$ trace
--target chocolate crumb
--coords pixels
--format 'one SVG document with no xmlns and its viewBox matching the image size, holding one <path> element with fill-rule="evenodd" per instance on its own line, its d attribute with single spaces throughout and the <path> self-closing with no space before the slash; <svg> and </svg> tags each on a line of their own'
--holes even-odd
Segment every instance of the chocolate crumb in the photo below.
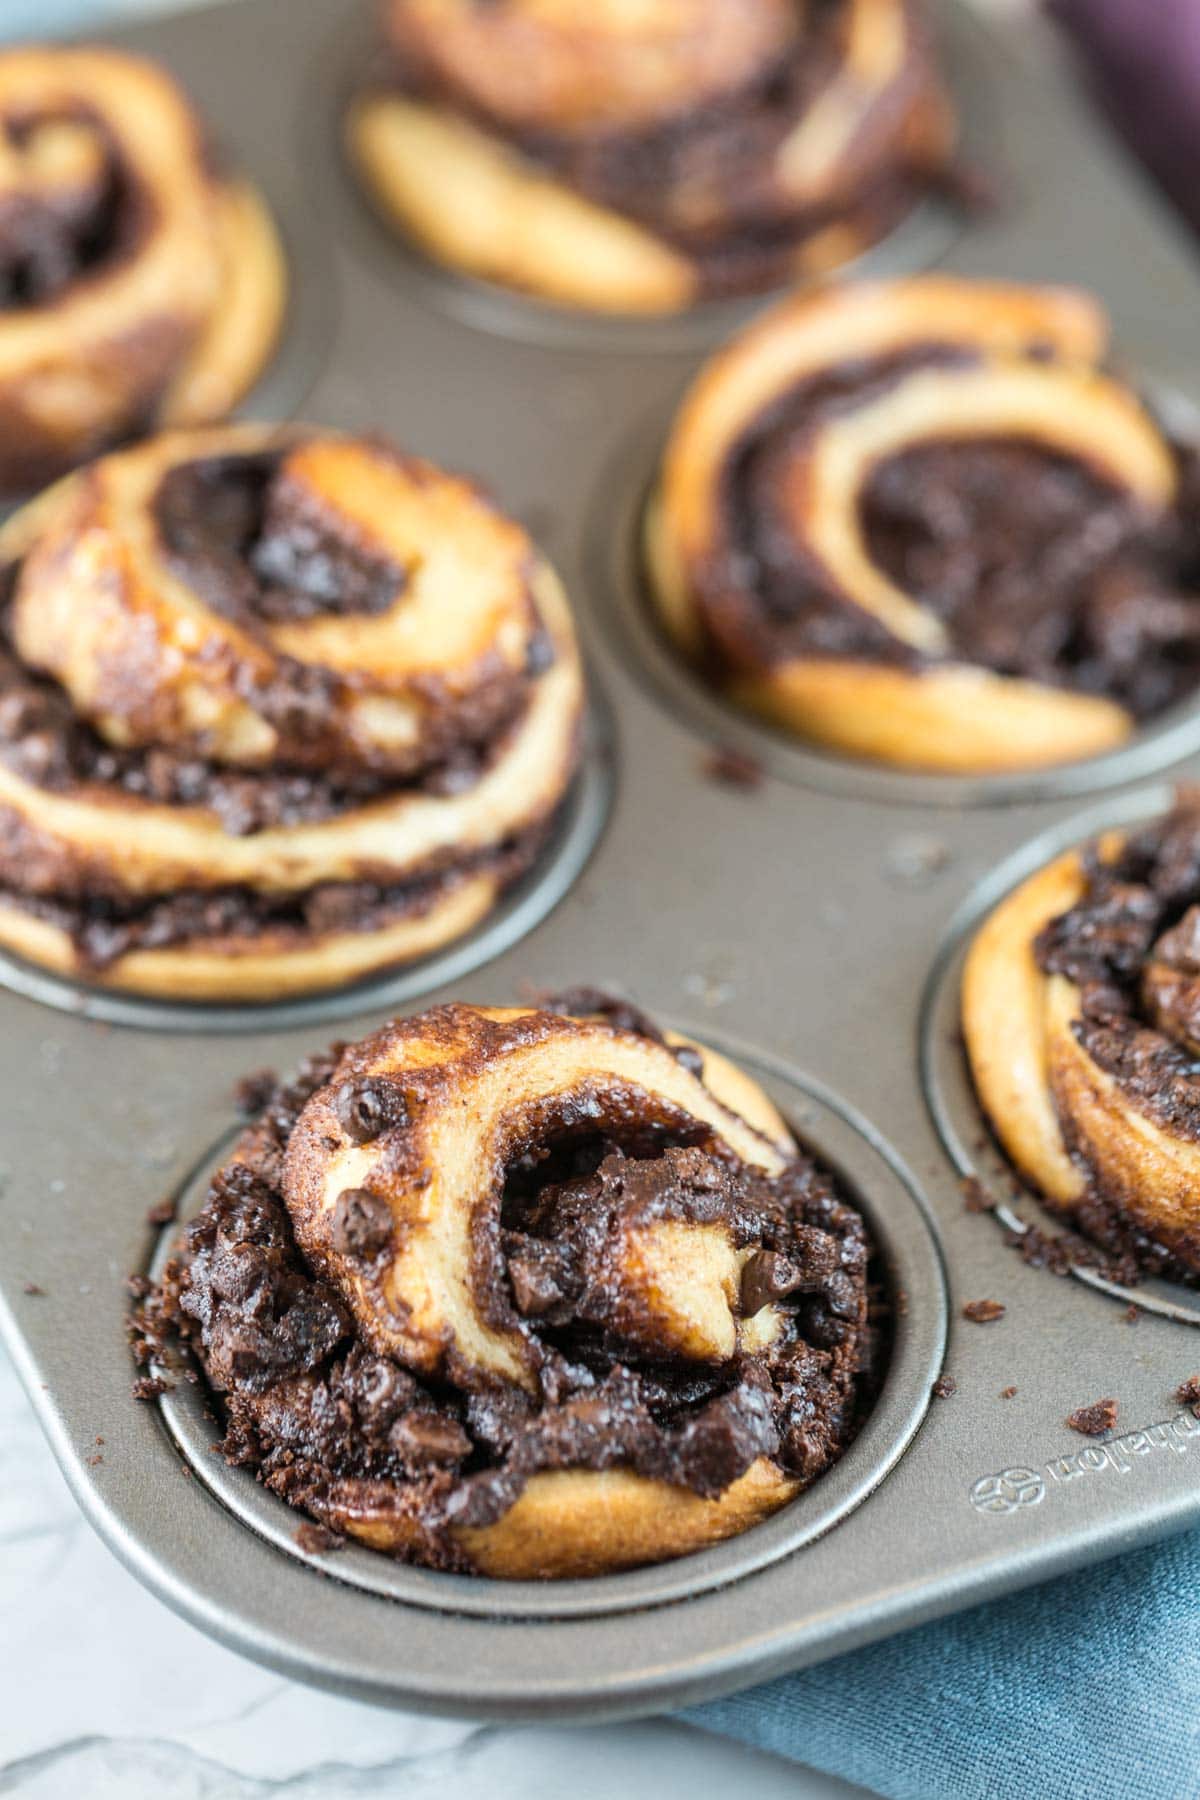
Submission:
<svg viewBox="0 0 1200 1800">
<path fill-rule="evenodd" d="M 344 1548 L 346 1544 L 346 1537 L 329 1527 L 310 1521 L 304 1521 L 294 1533 L 294 1541 L 300 1550 L 307 1554 L 319 1554 L 333 1552 Z"/>
<path fill-rule="evenodd" d="M 955 1378 L 948 1374 L 943 1374 L 933 1382 L 932 1393 L 939 1398 L 949 1398 L 957 1392 L 958 1384 Z"/>
<path fill-rule="evenodd" d="M 1123 1317 L 1124 1321 L 1131 1325 L 1136 1324 L 1140 1317 L 1140 1310 L 1136 1305 L 1130 1304 L 1125 1310 Z"/>
<path fill-rule="evenodd" d="M 31 1280 L 28 1280 L 23 1283 L 23 1293 L 28 1296 L 33 1297 L 45 1297 L 46 1290 L 37 1283 Z"/>
<path fill-rule="evenodd" d="M 1065 1423 L 1072 1430 L 1087 1436 L 1100 1436 L 1113 1428 L 1117 1421 L 1119 1404 L 1116 1398 L 1109 1397 L 1079 1408 L 1067 1416 Z"/>
<path fill-rule="evenodd" d="M 263 1112 L 272 1098 L 279 1084 L 277 1072 L 269 1068 L 262 1068 L 248 1074 L 236 1083 L 234 1090 L 234 1103 L 239 1114 L 246 1118 L 253 1118 Z"/>
<path fill-rule="evenodd" d="M 1017 1395 L 1018 1390 L 1015 1385 L 1011 1385 L 1001 1390 L 999 1397 L 1008 1401 Z"/>
<path fill-rule="evenodd" d="M 1193 1374 L 1184 1380 L 1176 1390 L 1176 1397 L 1181 1405 L 1194 1406 L 1200 1404 L 1200 1374 Z"/>
<path fill-rule="evenodd" d="M 162 1227 L 172 1222 L 176 1217 L 176 1201 L 172 1198 L 167 1198 L 148 1209 L 145 1215 L 146 1223 L 153 1227 Z"/>
<path fill-rule="evenodd" d="M 997 1199 L 978 1178 L 972 1176 L 963 1179 L 960 1185 L 965 1210 L 970 1213 L 979 1214 L 994 1210 L 998 1203 Z"/>
<path fill-rule="evenodd" d="M 1006 1305 L 994 1299 L 985 1298 L 964 1303 L 962 1310 L 963 1317 L 972 1322 L 982 1324 L 997 1321 L 1006 1314 Z"/>
<path fill-rule="evenodd" d="M 137 1299 L 143 1299 L 152 1292 L 152 1284 L 147 1276 L 137 1272 L 129 1274 L 126 1278 L 126 1287 L 131 1296 Z"/>
<path fill-rule="evenodd" d="M 150 1401 L 167 1392 L 173 1391 L 173 1384 L 160 1377 L 144 1376 L 135 1380 L 131 1388 L 132 1397 L 138 1401 Z"/>
<path fill-rule="evenodd" d="M 761 787 L 765 778 L 765 772 L 760 761 L 750 754 L 729 746 L 721 746 L 708 755 L 702 763 L 702 772 L 708 780 L 744 791 L 753 791 Z"/>
<path fill-rule="evenodd" d="M 96 1453 L 86 1459 L 88 1467 L 96 1467 L 104 1463 L 104 1458 L 102 1454 Z"/>
</svg>

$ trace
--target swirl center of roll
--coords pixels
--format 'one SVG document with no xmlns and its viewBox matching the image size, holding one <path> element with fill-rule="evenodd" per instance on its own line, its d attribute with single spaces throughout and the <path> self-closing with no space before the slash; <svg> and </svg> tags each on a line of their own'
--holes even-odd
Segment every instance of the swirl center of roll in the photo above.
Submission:
<svg viewBox="0 0 1200 1800">
<path fill-rule="evenodd" d="M 14 114 L 0 122 L 0 311 L 33 306 L 56 296 L 87 270 L 108 259 L 132 235 L 131 196 L 121 172 L 114 143 L 101 122 L 80 111 L 24 118 Z"/>
</svg>

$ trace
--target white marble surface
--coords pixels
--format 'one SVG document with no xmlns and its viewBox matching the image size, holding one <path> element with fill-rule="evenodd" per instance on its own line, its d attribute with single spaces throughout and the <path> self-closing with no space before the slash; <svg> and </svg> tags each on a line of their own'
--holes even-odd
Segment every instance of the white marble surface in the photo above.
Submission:
<svg viewBox="0 0 1200 1800">
<path fill-rule="evenodd" d="M 576 1800 L 608 1800 L 652 1793 L 656 1800 L 686 1800 L 719 1788 L 768 1800 L 850 1800 L 861 1791 L 665 1721 L 587 1730 L 487 1729 L 390 1712 L 313 1691 L 264 1670 L 215 1644 L 163 1607 L 118 1564 L 79 1515 L 11 1367 L 0 1351 L 0 1792 L 39 1800 L 252 1800 L 283 1792 L 304 1800 L 384 1800 L 440 1794 L 459 1800 L 538 1800 L 570 1791 Z"/>
</svg>

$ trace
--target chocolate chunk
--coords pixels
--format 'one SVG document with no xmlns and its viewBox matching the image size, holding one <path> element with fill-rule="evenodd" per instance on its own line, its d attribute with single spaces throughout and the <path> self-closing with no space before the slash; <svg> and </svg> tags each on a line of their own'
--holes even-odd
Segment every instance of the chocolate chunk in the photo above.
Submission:
<svg viewBox="0 0 1200 1800">
<path fill-rule="evenodd" d="M 516 1255 L 509 1260 L 508 1271 L 517 1310 L 525 1317 L 540 1317 L 554 1310 L 564 1299 L 563 1290 L 544 1256 Z"/>
<path fill-rule="evenodd" d="M 1005 1315 L 1006 1309 L 1005 1304 L 993 1299 L 982 1299 L 963 1303 L 962 1316 L 969 1321 L 982 1324 L 999 1320 Z"/>
<path fill-rule="evenodd" d="M 389 1204 L 383 1196 L 363 1188 L 352 1188 L 343 1191 L 335 1202 L 331 1230 L 331 1239 L 335 1249 L 345 1255 L 357 1258 L 369 1258 L 379 1254 L 390 1243 L 393 1229 L 393 1218 Z"/>
<path fill-rule="evenodd" d="M 744 1316 L 751 1317 L 768 1304 L 784 1297 L 793 1292 L 803 1284 L 804 1278 L 802 1271 L 784 1255 L 766 1250 L 758 1250 L 751 1255 L 743 1266 L 740 1288 L 740 1306 Z"/>
<path fill-rule="evenodd" d="M 457 1421 L 439 1414 L 413 1411 L 398 1419 L 391 1428 L 388 1437 L 389 1446 L 402 1461 L 411 1466 L 450 1465 L 460 1462 L 468 1456 L 472 1447 L 470 1438 Z"/>
<path fill-rule="evenodd" d="M 1083 1435 L 1100 1436 L 1113 1428 L 1117 1422 L 1119 1406 L 1117 1399 L 1109 1397 L 1077 1409 L 1067 1416 L 1065 1423 L 1072 1430 Z"/>
<path fill-rule="evenodd" d="M 677 1452 L 685 1481 L 702 1495 L 717 1496 L 742 1474 L 761 1455 L 773 1455 L 780 1445 L 768 1398 L 760 1388 L 744 1384 L 733 1392 L 711 1401 L 678 1435 Z"/>
<path fill-rule="evenodd" d="M 372 1141 L 388 1130 L 405 1127 L 410 1119 L 405 1093 L 384 1077 L 371 1077 L 364 1080 L 344 1082 L 337 1090 L 334 1101 L 335 1115 L 346 1134 L 357 1144 Z"/>
</svg>

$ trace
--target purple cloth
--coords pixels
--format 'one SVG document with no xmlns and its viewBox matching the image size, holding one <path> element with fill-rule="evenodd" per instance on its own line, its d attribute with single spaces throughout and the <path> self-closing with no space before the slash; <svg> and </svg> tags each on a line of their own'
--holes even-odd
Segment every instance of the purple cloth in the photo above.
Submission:
<svg viewBox="0 0 1200 1800">
<path fill-rule="evenodd" d="M 1200 0 L 1047 0 L 1048 10 L 1072 37 L 1103 107 L 1130 146 L 1197 230 L 1200 226 Z"/>
</svg>

